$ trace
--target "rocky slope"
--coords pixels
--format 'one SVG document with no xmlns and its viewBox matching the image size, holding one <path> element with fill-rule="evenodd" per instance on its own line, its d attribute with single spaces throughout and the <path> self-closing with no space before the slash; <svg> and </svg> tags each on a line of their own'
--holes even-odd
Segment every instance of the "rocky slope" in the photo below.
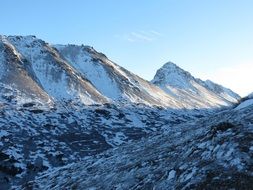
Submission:
<svg viewBox="0 0 253 190">
<path fill-rule="evenodd" d="M 169 127 L 167 133 L 148 138 L 136 143 L 126 145 L 106 152 L 95 157 L 87 158 L 81 162 L 53 170 L 52 173 L 41 175 L 32 186 L 36 189 L 60 189 L 64 188 L 87 189 L 251 189 L 253 182 L 253 164 L 252 160 L 253 152 L 253 104 L 241 107 L 242 103 L 235 108 L 192 122 L 187 122 L 173 127 Z"/>
<path fill-rule="evenodd" d="M 124 106 L 112 104 L 94 105 L 89 105 L 85 106 L 77 102 L 63 102 L 49 106 L 36 102 L 31 102 L 16 106 L 14 101 L 9 102 L 4 99 L 0 104 L 0 136 L 1 140 L 0 147 L 0 185 L 6 189 L 13 188 L 18 189 L 29 188 L 29 181 L 32 181 L 38 173 L 51 170 L 56 167 L 62 166 L 79 161 L 88 156 L 93 156 L 112 148 L 126 143 L 130 143 L 162 132 L 166 132 L 169 128 L 185 122 L 191 121 L 209 114 L 207 110 L 185 110 L 171 109 L 159 107 L 150 107 L 143 105 L 130 104 Z"/>
</svg>

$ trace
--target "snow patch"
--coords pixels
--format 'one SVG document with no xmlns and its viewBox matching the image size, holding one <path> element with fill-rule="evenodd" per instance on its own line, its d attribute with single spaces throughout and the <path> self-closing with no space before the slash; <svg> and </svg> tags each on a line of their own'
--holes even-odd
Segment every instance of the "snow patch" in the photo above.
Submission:
<svg viewBox="0 0 253 190">
<path fill-rule="evenodd" d="M 175 170 L 171 170 L 169 173 L 167 180 L 171 180 L 171 179 L 175 178 L 176 174 L 176 171 Z"/>
<path fill-rule="evenodd" d="M 235 108 L 235 110 L 239 110 L 247 107 L 253 105 L 253 99 L 249 99 L 251 100 L 247 100 L 243 102 Z"/>
</svg>

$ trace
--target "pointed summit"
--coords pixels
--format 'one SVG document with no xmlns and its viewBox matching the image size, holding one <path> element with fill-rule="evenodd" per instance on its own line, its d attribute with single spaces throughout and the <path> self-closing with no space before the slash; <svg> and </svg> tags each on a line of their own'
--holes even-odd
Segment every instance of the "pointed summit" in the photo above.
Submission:
<svg viewBox="0 0 253 190">
<path fill-rule="evenodd" d="M 181 68 L 174 63 L 170 61 L 166 63 L 162 66 L 162 68 L 171 69 L 175 69 L 173 68 L 177 69 L 179 69 L 183 70 Z"/>
<path fill-rule="evenodd" d="M 188 72 L 184 70 L 172 62 L 167 62 L 157 71 L 155 76 L 151 83 L 153 83 L 159 86 L 165 86 L 169 84 L 169 85 L 174 86 L 180 88 L 190 88 L 192 87 L 189 83 L 190 80 L 194 80 L 194 77 Z"/>
<path fill-rule="evenodd" d="M 170 61 L 166 63 L 157 71 L 167 72 L 170 73 L 168 72 L 173 72 L 177 71 L 178 72 L 186 73 L 188 72 L 184 70 L 174 63 Z"/>
<path fill-rule="evenodd" d="M 151 82 L 161 88 L 170 95 L 174 96 L 174 97 L 182 102 L 186 102 L 186 104 L 192 104 L 192 106 L 199 107 L 219 105 L 228 105 L 232 102 L 236 102 L 241 97 L 229 89 L 225 88 L 222 86 L 214 83 L 210 81 L 203 81 L 199 79 L 195 78 L 188 72 L 184 70 L 172 62 L 168 62 L 162 66 L 156 73 L 156 74 Z"/>
</svg>

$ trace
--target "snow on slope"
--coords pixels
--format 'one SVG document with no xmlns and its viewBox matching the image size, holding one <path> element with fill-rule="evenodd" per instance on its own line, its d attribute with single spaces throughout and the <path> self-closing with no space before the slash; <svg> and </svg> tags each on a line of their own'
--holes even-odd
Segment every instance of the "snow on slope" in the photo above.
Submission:
<svg viewBox="0 0 253 190">
<path fill-rule="evenodd" d="M 246 108 L 252 105 L 253 105 L 253 93 L 250 94 L 246 97 L 241 99 L 241 100 L 237 106 L 236 105 L 235 110 L 238 110 Z"/>
<path fill-rule="evenodd" d="M 178 124 L 193 121 L 198 117 L 202 117 L 206 114 L 200 110 L 183 110 L 163 109 L 160 107 L 151 107 L 143 105 L 131 105 L 117 106 L 113 104 L 93 105 L 85 106 L 77 102 L 63 102 L 59 103 L 57 102 L 50 108 L 45 108 L 29 103 L 20 106 L 13 103 L 0 104 L 0 132 L 6 136 L 1 137 L 0 148 L 0 173 L 0 188 L 6 189 L 30 189 L 28 181 L 33 180 L 36 175 L 43 171 L 49 172 L 52 168 L 61 166 L 80 161 L 85 157 L 90 156 L 94 156 L 110 148 L 118 146 L 122 144 L 131 143 L 145 137 L 151 136 L 159 131 L 164 131 Z M 16 188 L 15 185 L 24 186 L 21 188 Z"/>
<path fill-rule="evenodd" d="M 61 54 L 74 68 L 82 73 L 87 79 L 93 83 L 96 88 L 100 90 L 101 93 L 107 97 L 109 97 L 113 100 L 118 99 L 121 97 L 121 93 L 118 87 L 114 78 L 110 77 L 108 72 L 107 72 L 105 67 L 99 62 L 94 61 L 94 58 L 86 51 L 91 47 L 85 46 L 81 46 L 71 45 L 67 46 L 61 45 L 56 45 L 55 47 Z"/>
<path fill-rule="evenodd" d="M 99 103 L 108 101 L 84 78 L 81 78 L 78 72 L 62 59 L 53 48 L 43 41 L 38 39 L 33 36 L 10 36 L 6 38 L 21 55 L 25 60 L 31 64 L 31 68 L 30 72 L 33 72 L 36 77 L 36 82 L 55 100 L 71 100 L 78 99 L 87 104 Z"/>
<path fill-rule="evenodd" d="M 168 94 L 156 86 L 121 67 L 111 61 L 104 55 L 87 46 L 63 45 L 52 46 L 32 36 L 12 36 L 1 38 L 0 49 L 0 54 L 2 70 L 2 77 L 0 83 L 0 129 L 1 142 L 0 163 L 4 168 L 5 174 L 0 176 L 0 185 L 4 184 L 8 187 L 18 184 L 28 188 L 31 180 L 40 172 L 56 167 L 85 159 L 84 157 L 98 154 L 110 148 L 162 132 L 166 133 L 166 140 L 156 141 L 151 145 L 145 141 L 141 141 L 148 144 L 147 151 L 141 151 L 141 146 L 137 146 L 126 154 L 140 150 L 141 154 L 136 154 L 137 160 L 144 157 L 149 158 L 149 154 L 153 151 L 160 151 L 161 146 L 170 146 L 163 156 L 171 152 L 173 159 L 164 159 L 166 164 L 162 168 L 174 162 L 178 155 L 174 145 L 183 142 L 183 146 L 179 145 L 179 154 L 182 150 L 186 154 L 184 158 L 190 155 L 191 146 L 195 141 L 188 146 L 194 135 L 202 134 L 209 129 L 205 127 L 195 134 L 194 128 L 203 126 L 202 120 L 198 123 L 192 122 L 197 118 L 203 118 L 211 110 L 196 110 L 192 108 L 208 108 L 212 106 L 219 106 L 220 97 L 214 97 L 200 81 L 192 83 L 184 78 L 173 78 L 175 86 L 171 88 L 173 93 Z M 107 176 L 114 172 L 113 163 L 122 164 L 120 160 L 130 162 L 127 157 L 122 159 L 120 152 L 115 154 L 116 161 L 107 163 L 100 168 L 108 167 L 105 173 L 101 172 L 97 175 L 100 180 L 94 186 L 105 183 L 98 175 Z M 41 107 L 29 102 L 40 96 L 49 99 L 59 100 L 51 107 Z M 171 169 L 166 177 L 170 180 L 178 176 L 176 167 Z M 86 106 L 77 102 L 61 101 L 66 99 L 73 100 L 77 99 L 86 104 L 103 103 L 103 105 L 96 105 Z M 191 178 L 197 170 L 194 168 L 184 173 L 187 180 Z M 75 170 L 83 174 L 87 176 L 88 183 L 92 183 L 94 176 L 86 175 L 86 167 L 83 171 Z M 226 144 L 221 150 L 220 155 L 230 147 L 237 148 L 232 144 Z M 157 161 L 151 159 L 143 164 L 155 166 Z M 208 154 L 208 144 L 198 144 L 206 149 L 204 154 Z M 216 99 L 211 103 L 207 103 L 202 99 L 207 96 L 209 100 Z M 15 94 L 15 101 L 7 102 Z M 83 168 L 86 163 L 81 163 L 77 168 Z M 129 170 L 122 174 L 128 178 Z M 16 100 L 20 101 L 22 105 L 16 105 Z M 163 105 L 166 109 L 152 105 Z M 210 83 L 213 89 L 215 92 L 216 86 Z M 94 156 L 87 163 L 93 163 Z M 155 152 L 153 156 L 159 156 L 159 152 Z M 197 95 L 201 91 L 205 96 Z M 115 183 L 114 178 L 108 184 Z M 234 158 L 231 162 L 239 163 Z M 34 97 L 26 97 L 33 93 Z M 186 74 L 187 78 L 195 79 Z M 46 182 L 51 184 L 51 178 Z M 121 102 L 128 102 L 122 106 Z M 191 120 L 192 124 L 185 124 Z M 183 130 L 183 135 L 181 135 L 181 126 Z M 64 178 L 59 184 L 64 183 Z M 137 162 L 137 168 L 141 167 Z M 118 169 L 123 171 L 125 167 Z M 85 184 L 85 180 L 79 184 Z"/>
<path fill-rule="evenodd" d="M 239 110 L 245 108 L 246 108 L 251 105 L 253 105 L 253 99 L 249 99 L 247 100 L 246 100 L 239 104 L 235 109 L 235 110 Z"/>
<path fill-rule="evenodd" d="M 221 106 L 226 106 L 236 102 L 239 100 L 240 96 L 228 89 L 216 84 L 211 81 L 203 81 L 199 79 L 195 79 L 190 73 L 180 68 L 172 62 L 168 62 L 161 68 L 157 72 L 154 78 L 151 82 L 156 85 L 160 87 L 164 90 L 169 94 L 180 100 L 189 104 L 196 107 L 214 107 L 218 105 Z"/>
<path fill-rule="evenodd" d="M 40 93 L 50 97 L 50 99 L 58 101 L 65 100 L 78 100 L 85 104 L 104 103 L 109 101 L 123 104 L 130 103 L 140 103 L 152 106 L 155 105 L 174 108 L 187 108 L 191 109 L 198 108 L 202 108 L 219 107 L 225 105 L 229 105 L 237 100 L 228 89 L 225 90 L 219 86 L 211 82 L 205 82 L 195 79 L 188 73 L 178 68 L 172 64 L 168 64 L 159 70 L 153 81 L 153 84 L 145 80 L 130 72 L 109 60 L 105 55 L 96 51 L 92 48 L 87 46 L 65 45 L 57 45 L 53 46 L 33 36 L 1 36 L 2 44 L 5 44 L 1 52 L 7 48 L 19 63 L 14 65 L 18 71 L 21 69 L 25 76 L 29 76 L 29 83 L 25 84 L 20 84 L 23 80 L 16 80 L 12 85 L 17 83 L 20 88 L 30 88 L 32 83 L 37 88 Z M 12 63 L 6 62 L 4 70 L 8 70 Z M 2 52 L 0 58 L 6 61 L 10 56 L 3 56 Z M 22 73 L 17 71 L 16 75 L 18 76 Z M 6 77 L 4 82 L 8 83 Z"/>
<path fill-rule="evenodd" d="M 157 105 L 168 106 L 176 108 L 176 107 L 181 108 L 185 106 L 166 93 L 160 89 L 130 72 L 119 66 L 111 61 L 103 54 L 96 51 L 92 48 L 87 46 L 83 46 L 69 45 L 66 46 L 62 45 L 56 45 L 55 48 L 60 52 L 61 56 L 65 58 L 74 68 L 82 73 L 100 92 L 108 98 L 114 101 L 121 102 L 143 103 L 149 105 Z"/>
<path fill-rule="evenodd" d="M 0 72 L 0 80 L 2 78 L 4 73 L 5 67 L 3 61 L 4 63 L 4 49 L 2 48 L 0 48 L 0 69 L 1 67 Z"/>
<path fill-rule="evenodd" d="M 0 80 L 1 85 L 5 85 L 9 87 L 13 88 L 14 91 L 17 90 L 21 93 L 26 94 L 27 97 L 33 98 L 37 98 L 43 100 L 47 102 L 50 101 L 50 97 L 48 95 L 41 87 L 37 82 L 37 78 L 36 77 L 32 71 L 31 66 L 31 64 L 24 59 L 16 49 L 8 40 L 5 36 L 0 36 L 0 41 L 1 63 L 1 82 Z M 5 88 L 0 88 L 1 94 L 5 92 Z"/>
<path fill-rule="evenodd" d="M 252 189 L 253 171 L 253 164 L 252 160 L 253 150 L 253 114 L 252 116 L 253 104 L 245 109 L 235 110 L 232 109 L 192 122 L 180 124 L 175 127 L 168 128 L 168 133 L 146 138 L 140 141 L 107 151 L 95 157 L 86 158 L 81 162 L 56 169 L 37 178 L 33 186 L 36 189 L 62 189 L 60 188 L 91 189 Z"/>
<path fill-rule="evenodd" d="M 149 105 L 156 105 L 177 108 L 181 108 L 185 106 L 165 93 L 165 92 L 146 81 L 127 71 L 108 60 L 106 56 L 101 53 L 96 52 L 94 49 L 86 46 L 52 46 L 34 36 L 3 36 L 11 48 L 12 53 L 18 57 L 24 65 L 23 71 L 29 73 L 34 83 L 35 83 L 54 100 L 80 100 L 85 104 L 104 103 L 109 101 L 107 100 L 115 101 L 118 103 L 141 103 Z M 24 88 L 29 86 L 23 85 Z M 22 84 L 18 85 L 22 88 Z"/>
<path fill-rule="evenodd" d="M 205 80 L 207 81 L 203 81 L 205 86 L 217 95 L 221 96 L 219 97 L 221 98 L 228 101 L 234 102 L 240 99 L 240 96 L 231 90 L 220 85 L 213 82 L 209 80 Z"/>
</svg>

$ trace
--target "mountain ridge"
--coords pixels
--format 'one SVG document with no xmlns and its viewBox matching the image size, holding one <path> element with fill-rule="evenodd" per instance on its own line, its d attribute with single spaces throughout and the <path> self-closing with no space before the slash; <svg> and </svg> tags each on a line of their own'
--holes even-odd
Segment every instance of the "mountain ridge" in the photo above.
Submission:
<svg viewBox="0 0 253 190">
<path fill-rule="evenodd" d="M 1 36 L 2 52 L 6 51 L 6 46 L 9 46 L 13 55 L 17 56 L 17 62 L 21 65 L 26 65 L 26 67 L 20 68 L 26 75 L 31 75 L 29 81 L 35 85 L 38 90 L 34 89 L 30 87 L 34 95 L 38 91 L 46 97 L 47 101 L 77 100 L 85 104 L 104 103 L 109 102 L 142 103 L 150 106 L 155 105 L 176 108 L 202 108 L 227 106 L 236 102 L 238 97 L 234 98 L 231 94 L 225 92 L 216 97 L 213 92 L 212 97 L 199 97 L 194 94 L 188 94 L 191 98 L 197 100 L 192 102 L 179 94 L 185 93 L 180 90 L 175 93 L 167 90 L 153 80 L 153 84 L 132 73 L 108 59 L 104 54 L 98 52 L 93 48 L 89 46 L 67 45 L 51 45 L 33 36 Z M 18 82 L 13 82 L 21 90 L 27 86 Z M 174 64 L 174 70 L 185 74 L 185 71 Z M 8 57 L 1 55 L 2 63 Z M 188 71 L 186 74 L 190 79 L 194 79 Z M 174 79 L 174 86 L 181 88 Z M 212 89 L 202 88 L 210 93 Z M 8 70 L 9 64 L 2 65 Z M 199 99 L 209 99 L 209 102 Z M 20 74 L 16 73 L 17 77 Z M 32 93 L 26 93 L 29 95 Z M 231 97 L 229 100 L 227 97 Z"/>
</svg>

